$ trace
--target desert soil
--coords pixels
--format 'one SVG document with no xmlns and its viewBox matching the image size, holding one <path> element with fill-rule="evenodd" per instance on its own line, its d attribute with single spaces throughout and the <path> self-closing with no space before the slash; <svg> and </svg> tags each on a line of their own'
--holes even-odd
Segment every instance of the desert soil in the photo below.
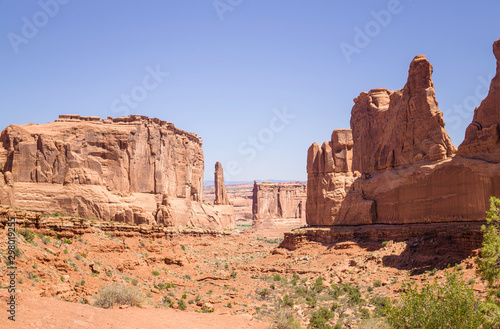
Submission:
<svg viewBox="0 0 500 329">
<path fill-rule="evenodd" d="M 7 318 L 6 310 L 2 312 L 0 328 L 269 328 L 283 310 L 289 310 L 306 328 L 311 314 L 321 306 L 339 305 L 330 324 L 341 323 L 352 328 L 378 326 L 376 298 L 395 298 L 400 291 L 403 283 L 420 283 L 443 279 L 455 263 L 466 281 L 480 294 L 485 293 L 484 283 L 476 277 L 474 260 L 477 250 L 468 255 L 455 253 L 461 248 L 452 241 L 426 240 L 422 239 L 402 242 L 345 242 L 330 246 L 308 241 L 292 252 L 278 247 L 282 232 L 272 232 L 268 238 L 266 233 L 253 230 L 227 232 L 217 235 L 184 233 L 168 238 L 153 239 L 142 237 L 114 237 L 96 229 L 92 234 L 86 234 L 69 239 L 35 235 L 31 242 L 18 234 L 17 241 L 20 255 L 16 260 L 17 309 L 15 327 Z M 145 295 L 143 307 L 126 307 L 116 305 L 111 310 L 92 306 L 100 289 L 111 284 L 119 284 L 139 290 Z M 6 264 L 7 237 L 5 231 L 0 234 L 0 250 L 3 256 L 0 267 L 0 297 L 4 306 L 9 296 L 6 289 L 9 281 Z M 283 304 L 285 294 L 293 301 L 293 306 Z M 352 291 L 358 292 L 359 296 L 350 295 Z"/>
</svg>

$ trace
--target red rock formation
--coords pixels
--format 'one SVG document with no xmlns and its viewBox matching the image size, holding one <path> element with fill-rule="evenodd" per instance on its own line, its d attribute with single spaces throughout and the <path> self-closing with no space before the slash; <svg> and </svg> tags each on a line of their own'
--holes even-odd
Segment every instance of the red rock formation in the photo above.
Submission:
<svg viewBox="0 0 500 329">
<path fill-rule="evenodd" d="M 308 175 L 307 190 L 307 224 L 312 225 L 337 225 L 340 208 L 349 189 L 357 176 L 351 171 L 352 167 L 352 151 L 353 143 L 352 134 L 350 129 L 344 129 L 340 130 L 334 130 L 331 137 L 331 141 L 323 143 L 321 149 L 317 143 L 313 143 L 308 151 L 307 168 Z"/>
<path fill-rule="evenodd" d="M 223 173 L 223 169 L 221 164 L 220 162 L 216 162 L 215 167 L 214 179 L 215 191 L 215 196 L 214 205 L 229 205 L 231 204 L 228 197 L 224 181 Z"/>
<path fill-rule="evenodd" d="M 11 171 L 15 182 L 90 185 L 103 186 L 110 190 L 121 192 L 165 193 L 171 196 L 196 200 L 201 199 L 204 164 L 201 139 L 194 134 L 187 133 L 174 127 L 171 123 L 141 116 L 134 116 L 103 120 L 98 120 L 93 117 L 63 116 L 55 122 L 39 125 L 11 125 L 1 133 L 0 142 L 3 146 L 0 158 L 0 167 L 7 171 Z"/>
<path fill-rule="evenodd" d="M 11 173 L 7 171 L 7 172 L 4 173 L 0 172 L 0 205 L 2 205 L 13 206 L 15 202 L 14 197 L 13 182 Z"/>
<path fill-rule="evenodd" d="M 487 96 L 481 103 L 479 107 L 475 109 L 472 123 L 466 128 L 465 138 L 458 150 L 459 155 L 466 157 L 481 159 L 491 162 L 500 163 L 500 139 L 499 135 L 500 123 L 500 39 L 493 44 L 493 52 L 497 61 L 496 74 L 491 83 L 489 92 Z"/>
<path fill-rule="evenodd" d="M 77 115 L 62 115 L 56 122 L 39 125 L 11 125 L 0 134 L 0 171 L 7 175 L 12 172 L 15 206 L 50 213 L 55 211 L 87 218 L 93 217 L 138 223 L 153 223 L 155 219 L 152 214 L 164 195 L 172 198 L 172 225 L 223 226 L 220 218 L 214 217 L 213 211 L 201 205 L 204 163 L 201 138 L 176 128 L 172 123 L 140 116 L 132 116 L 101 120 L 96 117 L 81 117 Z"/>
<path fill-rule="evenodd" d="M 445 123 L 442 114 L 438 109 L 432 78 L 432 66 L 422 54 L 414 58 L 410 65 L 407 83 L 403 89 L 396 91 L 391 91 L 381 88 L 362 93 L 354 100 L 355 104 L 352 110 L 351 125 L 355 147 L 353 151 L 353 169 L 365 173 L 371 173 L 385 169 L 409 165 L 424 160 L 436 161 L 452 156 L 456 150 L 444 128 Z"/>
<path fill-rule="evenodd" d="M 489 204 L 488 200 L 491 195 L 500 195 L 500 168 L 497 163 L 498 138 L 492 133 L 500 124 L 500 102 L 498 91 L 498 75 L 494 78 L 487 98 L 475 112 L 474 121 L 468 129 L 466 139 L 460 147 L 459 156 L 453 157 L 455 150 L 445 130 L 441 113 L 437 108 L 431 76 L 432 67 L 423 56 L 417 56 L 410 66 L 408 82 L 400 91 L 389 91 L 385 89 L 375 89 L 356 98 L 352 113 L 351 125 L 353 137 L 353 173 L 347 172 L 342 176 L 332 176 L 329 157 L 329 148 L 324 145 L 320 149 L 316 143 L 308 150 L 308 184 L 307 223 L 313 225 L 408 224 L 446 222 L 483 221 Z M 497 61 L 500 43 L 496 41 L 494 47 Z M 358 178 L 351 178 L 358 176 L 356 169 L 364 173 Z M 482 130 L 475 129 L 478 123 L 482 126 Z"/>
<path fill-rule="evenodd" d="M 264 181 L 263 183 L 254 182 L 252 211 L 253 215 L 253 227 L 258 228 L 289 227 L 297 227 L 305 224 L 305 212 L 306 190 L 305 185 L 301 184 L 287 183 L 272 183 Z"/>
</svg>

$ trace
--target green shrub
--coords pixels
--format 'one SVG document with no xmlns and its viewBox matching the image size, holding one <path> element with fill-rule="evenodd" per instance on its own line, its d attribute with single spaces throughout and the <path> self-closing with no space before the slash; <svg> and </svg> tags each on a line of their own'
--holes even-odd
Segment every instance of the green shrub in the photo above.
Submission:
<svg viewBox="0 0 500 329">
<path fill-rule="evenodd" d="M 124 286 L 116 283 L 107 286 L 103 286 L 96 296 L 94 306 L 105 308 L 110 308 L 116 305 L 142 306 L 145 303 L 146 299 L 145 295 L 139 290 L 137 288 Z"/>
<path fill-rule="evenodd" d="M 318 299 L 315 295 L 311 294 L 306 297 L 306 302 L 311 308 L 315 308 L 317 304 Z"/>
<path fill-rule="evenodd" d="M 296 294 L 302 297 L 306 297 L 308 293 L 308 289 L 307 288 L 303 286 L 300 286 L 296 288 L 295 291 Z"/>
<path fill-rule="evenodd" d="M 324 289 L 323 284 L 323 279 L 322 277 L 318 277 L 313 284 L 311 288 L 313 290 L 318 293 L 319 293 Z"/>
<path fill-rule="evenodd" d="M 25 241 L 29 243 L 32 243 L 34 241 L 35 235 L 32 231 L 28 229 L 25 229 L 21 231 L 16 232 L 19 234 L 24 237 Z"/>
<path fill-rule="evenodd" d="M 296 286 L 298 281 L 300 280 L 300 276 L 296 273 L 294 273 L 292 277 L 292 280 L 290 281 L 293 286 Z"/>
<path fill-rule="evenodd" d="M 374 313 L 375 317 L 382 317 L 386 316 L 386 312 L 387 308 L 391 305 L 390 303 L 390 299 L 387 297 L 374 296 L 376 297 L 374 297 L 370 299 L 370 303 L 375 306 L 375 309 Z"/>
<path fill-rule="evenodd" d="M 379 280 L 375 280 L 373 286 L 374 287 L 380 287 L 382 286 L 382 282 Z"/>
<path fill-rule="evenodd" d="M 184 299 L 179 299 L 177 302 L 180 310 L 184 310 L 188 307 L 187 306 L 185 302 Z"/>
<path fill-rule="evenodd" d="M 363 319 L 369 319 L 370 317 L 370 313 L 368 309 L 364 308 L 360 307 L 362 308 L 359 308 L 360 317 Z"/>
<path fill-rule="evenodd" d="M 394 328 L 477 328 L 484 323 L 484 318 L 481 313 L 478 306 L 478 301 L 475 299 L 473 290 L 464 283 L 458 276 L 456 272 L 447 274 L 446 282 L 442 284 L 435 282 L 432 284 L 424 284 L 420 290 L 417 286 L 408 285 L 400 300 L 399 304 L 393 307 L 389 306 L 387 309 L 389 323 Z"/>
<path fill-rule="evenodd" d="M 309 323 L 308 328 L 317 329 L 328 329 L 332 328 L 332 326 L 328 324 L 328 320 L 332 319 L 334 317 L 334 313 L 326 307 L 321 307 L 320 309 L 312 313 L 311 316 Z"/>
<path fill-rule="evenodd" d="M 257 289 L 256 292 L 259 296 L 263 299 L 270 294 L 269 290 L 266 288 L 265 288 L 261 290 Z"/>
<path fill-rule="evenodd" d="M 281 299 L 281 304 L 286 307 L 292 307 L 293 309 L 294 303 L 294 302 L 292 298 L 287 294 L 286 293 L 283 297 L 282 301 Z"/>
<path fill-rule="evenodd" d="M 161 301 L 161 304 L 167 307 L 171 307 L 173 306 L 173 302 L 172 302 L 171 298 L 170 298 L 166 296 L 164 296 Z"/>
<path fill-rule="evenodd" d="M 273 281 L 281 281 L 282 279 L 280 275 L 276 273 L 277 274 L 274 274 L 272 278 L 273 278 Z"/>
<path fill-rule="evenodd" d="M 160 275 L 159 271 L 155 270 L 153 270 L 152 273 L 154 276 L 159 276 Z"/>
</svg>

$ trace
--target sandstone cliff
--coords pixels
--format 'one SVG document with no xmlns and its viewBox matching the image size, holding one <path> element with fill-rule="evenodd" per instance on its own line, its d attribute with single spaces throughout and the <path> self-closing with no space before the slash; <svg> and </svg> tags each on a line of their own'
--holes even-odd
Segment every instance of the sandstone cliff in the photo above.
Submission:
<svg viewBox="0 0 500 329">
<path fill-rule="evenodd" d="M 488 200 L 491 195 L 500 195 L 500 168 L 495 153 L 498 146 L 498 137 L 494 137 L 500 123 L 498 84 L 498 75 L 493 79 L 490 93 L 475 113 L 473 123 L 468 128 L 465 141 L 460 147 L 458 155 L 445 130 L 442 115 L 437 106 L 431 74 L 432 66 L 422 55 L 415 57 L 410 66 L 408 80 L 404 88 L 398 91 L 391 91 L 384 89 L 374 89 L 357 97 L 352 112 L 351 126 L 352 130 L 352 163 L 345 166 L 352 169 L 340 175 L 331 174 L 330 155 L 331 142 L 320 148 L 315 142 L 308 151 L 308 180 L 307 223 L 311 225 L 331 225 L 398 224 L 468 221 L 483 221 L 489 204 Z M 494 47 L 498 67 L 500 41 L 496 41 Z"/>
<path fill-rule="evenodd" d="M 482 159 L 491 162 L 500 163 L 500 139 L 499 135 L 500 123 L 500 39 L 493 44 L 493 52 L 497 61 L 496 74 L 492 80 L 488 95 L 475 110 L 472 123 L 467 127 L 465 135 L 465 139 L 459 147 L 458 154 L 467 157 Z"/>
<path fill-rule="evenodd" d="M 252 211 L 253 215 L 253 227 L 258 228 L 289 227 L 298 227 L 305 224 L 305 212 L 306 188 L 304 184 L 284 183 L 272 183 L 264 181 L 263 183 L 254 182 Z"/>
<path fill-rule="evenodd" d="M 444 128 L 445 123 L 442 114 L 438 109 L 432 78 L 432 66 L 423 54 L 414 58 L 410 65 L 407 82 L 403 90 L 393 91 L 381 88 L 362 93 L 354 100 L 355 104 L 351 114 L 351 127 L 353 131 L 353 138 L 355 146 L 353 150 L 353 169 L 365 173 L 371 173 L 388 168 L 399 167 L 416 163 L 422 160 L 440 160 L 452 156 L 456 150 Z"/>
<path fill-rule="evenodd" d="M 215 167 L 214 179 L 215 191 L 215 197 L 214 204 L 217 205 L 229 205 L 231 204 L 228 197 L 224 181 L 223 173 L 223 169 L 221 164 L 220 162 L 216 162 Z"/>
<path fill-rule="evenodd" d="M 312 144 L 308 151 L 307 164 L 308 179 L 307 184 L 307 193 L 306 212 L 307 224 L 312 225 L 337 225 L 338 218 L 341 206 L 349 189 L 358 175 L 352 172 L 352 166 L 353 144 L 352 134 L 350 129 L 341 129 L 339 130 L 333 130 L 330 142 L 324 142 L 321 147 L 316 143 Z"/>
<path fill-rule="evenodd" d="M 198 201 L 202 200 L 204 163 L 201 138 L 176 128 L 173 124 L 158 119 L 135 115 L 126 117 L 102 119 L 95 117 L 81 117 L 77 115 L 62 115 L 55 122 L 38 125 L 33 124 L 8 126 L 0 135 L 0 170 L 7 178 L 10 174 L 14 191 L 14 204 L 21 208 L 51 213 L 56 211 L 75 216 L 139 223 L 154 223 L 155 219 L 153 215 L 165 195 L 172 199 L 171 224 L 176 225 L 205 224 L 212 214 Z M 212 219 L 208 226 L 223 226 L 218 219 Z M 2 196 L 2 203 L 14 205 L 4 201 Z"/>
</svg>

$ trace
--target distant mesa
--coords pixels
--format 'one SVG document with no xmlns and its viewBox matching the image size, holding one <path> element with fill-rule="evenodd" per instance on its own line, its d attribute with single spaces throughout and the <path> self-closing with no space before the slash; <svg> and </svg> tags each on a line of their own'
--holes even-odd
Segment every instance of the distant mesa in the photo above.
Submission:
<svg viewBox="0 0 500 329">
<path fill-rule="evenodd" d="M 290 228 L 299 227 L 305 225 L 306 203 L 306 186 L 302 183 L 289 182 L 283 183 L 274 183 L 267 181 L 260 183 L 254 180 L 252 207 L 253 223 L 253 227 L 258 229 L 267 228 Z"/>
</svg>

